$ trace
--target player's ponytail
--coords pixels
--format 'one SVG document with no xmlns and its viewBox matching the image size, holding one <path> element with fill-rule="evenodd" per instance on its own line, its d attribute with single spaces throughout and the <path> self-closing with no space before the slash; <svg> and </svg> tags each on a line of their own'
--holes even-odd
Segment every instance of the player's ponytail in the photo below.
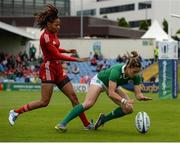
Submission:
<svg viewBox="0 0 180 143">
<path fill-rule="evenodd" d="M 137 68 L 135 67 L 140 68 L 141 68 L 141 58 L 136 51 L 133 51 L 131 52 L 132 56 L 130 56 L 127 63 L 127 67 L 130 68 Z"/>
<path fill-rule="evenodd" d="M 48 4 L 43 11 L 39 12 L 36 17 L 37 22 L 38 26 L 42 29 L 40 30 L 44 29 L 48 22 L 52 22 L 56 19 L 58 18 L 58 12 L 57 8 L 50 4 Z"/>
</svg>

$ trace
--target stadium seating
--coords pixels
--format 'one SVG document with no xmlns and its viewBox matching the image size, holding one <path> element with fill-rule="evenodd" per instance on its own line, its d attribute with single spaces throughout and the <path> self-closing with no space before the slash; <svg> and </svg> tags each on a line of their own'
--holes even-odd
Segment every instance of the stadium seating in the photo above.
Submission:
<svg viewBox="0 0 180 143">
<path fill-rule="evenodd" d="M 84 76 L 86 76 L 93 77 L 96 73 L 97 75 L 96 66 L 93 66 L 89 63 L 91 62 L 80 62 L 82 63 L 74 62 L 70 62 L 70 66 L 69 67 L 74 64 L 76 64 L 76 66 L 78 66 L 80 70 L 80 73 L 78 74 L 74 74 L 70 72 L 68 72 L 68 75 L 72 82 L 75 83 L 79 83 L 81 77 Z M 153 60 L 149 59 L 151 60 L 147 59 L 143 59 L 142 62 L 142 68 L 145 69 L 151 65 L 153 64 Z M 119 62 L 116 62 L 116 59 L 110 59 L 109 58 L 108 63 L 111 66 L 116 64 Z"/>
<path fill-rule="evenodd" d="M 42 60 L 40 57 L 40 59 L 30 60 L 27 56 L 27 59 L 22 56 L 24 55 L 20 54 L 19 54 L 15 56 L 9 56 L 6 54 L 0 53 L 1 56 L 0 61 L 0 82 L 14 82 L 21 83 L 28 82 L 39 83 L 40 81 L 41 80 L 37 80 L 38 74 Z M 86 62 L 67 62 L 65 66 L 64 67 L 64 71 L 66 72 L 73 83 L 78 83 L 82 82 L 82 81 L 86 83 L 90 81 L 88 80 L 100 71 L 100 70 L 108 68 L 118 63 L 115 59 L 103 59 L 101 60 L 97 60 L 97 65 L 91 65 L 90 61 Z M 143 69 L 145 69 L 151 65 L 153 64 L 153 60 L 146 59 L 142 59 L 142 65 Z M 73 73 L 72 68 L 73 67 L 78 67 L 78 71 L 77 73 Z M 13 59 L 13 57 L 18 57 L 21 62 L 15 61 Z M 80 81 L 83 77 L 84 79 L 85 80 Z M 13 62 L 9 62 L 9 61 L 13 61 Z"/>
</svg>

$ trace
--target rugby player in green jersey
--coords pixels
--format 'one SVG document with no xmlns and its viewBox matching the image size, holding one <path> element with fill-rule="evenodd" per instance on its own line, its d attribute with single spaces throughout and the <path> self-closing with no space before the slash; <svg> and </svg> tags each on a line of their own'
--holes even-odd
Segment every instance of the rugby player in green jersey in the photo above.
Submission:
<svg viewBox="0 0 180 143">
<path fill-rule="evenodd" d="M 102 113 L 100 115 L 94 126 L 95 130 L 97 130 L 100 126 L 109 121 L 116 118 L 119 118 L 125 115 L 129 114 L 133 112 L 133 106 L 134 100 L 129 98 L 127 94 L 122 91 L 119 87 L 129 82 L 133 82 L 134 86 L 134 92 L 137 100 L 151 100 L 151 98 L 149 97 L 144 96 L 141 92 L 139 85 L 140 84 L 142 80 L 140 75 L 138 74 L 141 70 L 142 69 L 141 64 L 141 60 L 137 52 L 133 51 L 134 52 L 131 52 L 132 56 L 130 56 L 128 62 L 125 64 L 119 64 L 115 65 L 108 69 L 104 70 L 100 72 L 92 78 L 90 84 L 87 95 L 84 102 L 82 104 L 76 105 L 62 121 L 58 124 L 55 127 L 56 130 L 64 132 L 67 130 L 67 125 L 70 121 L 76 117 L 84 111 L 90 109 L 95 103 L 101 92 L 106 92 L 108 96 L 114 103 L 118 105 L 118 107 L 108 114 L 106 115 Z"/>
</svg>

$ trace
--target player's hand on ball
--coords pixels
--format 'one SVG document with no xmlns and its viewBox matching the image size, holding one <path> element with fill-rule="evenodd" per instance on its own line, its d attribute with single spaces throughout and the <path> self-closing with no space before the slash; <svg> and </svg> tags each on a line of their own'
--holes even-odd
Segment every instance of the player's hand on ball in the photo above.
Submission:
<svg viewBox="0 0 180 143">
<path fill-rule="evenodd" d="M 90 61 L 89 60 L 89 58 L 78 58 L 78 62 Z"/>
</svg>

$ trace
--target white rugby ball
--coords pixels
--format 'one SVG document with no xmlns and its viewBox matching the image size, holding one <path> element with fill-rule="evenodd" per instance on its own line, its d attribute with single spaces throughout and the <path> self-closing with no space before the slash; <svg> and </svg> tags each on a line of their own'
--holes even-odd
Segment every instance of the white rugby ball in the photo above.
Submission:
<svg viewBox="0 0 180 143">
<path fill-rule="evenodd" d="M 147 113 L 142 111 L 140 112 L 138 112 L 135 118 L 135 122 L 136 128 L 139 132 L 145 134 L 143 133 L 147 133 L 150 127 L 150 119 Z"/>
</svg>

